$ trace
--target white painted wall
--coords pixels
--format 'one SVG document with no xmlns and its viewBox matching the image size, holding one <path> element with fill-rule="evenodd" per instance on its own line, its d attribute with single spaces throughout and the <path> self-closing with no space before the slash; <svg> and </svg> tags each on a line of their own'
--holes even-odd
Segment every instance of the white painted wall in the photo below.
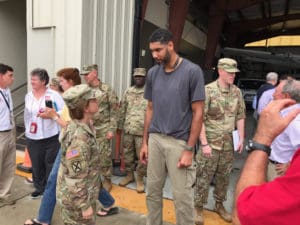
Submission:
<svg viewBox="0 0 300 225">
<path fill-rule="evenodd" d="M 28 79 L 30 78 L 29 74 L 31 70 L 37 67 L 44 68 L 48 71 L 50 77 L 54 77 L 56 72 L 63 67 L 76 67 L 80 70 L 81 62 L 81 31 L 82 9 L 82 0 L 27 0 L 27 43 L 28 49 L 27 53 L 28 61 Z M 29 83 L 28 87 L 29 91 L 31 88 Z"/>
<path fill-rule="evenodd" d="M 0 62 L 7 64 L 13 67 L 14 71 L 15 79 L 12 89 L 22 84 L 27 81 L 27 70 L 26 47 L 26 0 L 8 0 L 10 1 L 0 2 L 0 28 L 1 32 L 0 37 Z M 24 88 L 13 94 L 14 106 L 16 106 L 23 102 L 23 97 L 27 89 Z"/>
<path fill-rule="evenodd" d="M 56 26 L 55 47 L 55 57 L 54 66 L 56 71 L 64 67 L 76 67 L 80 70 L 81 62 L 81 54 L 82 32 L 81 34 L 82 26 L 82 0 L 55 0 L 56 3 L 54 8 L 55 12 L 54 22 Z"/>
</svg>

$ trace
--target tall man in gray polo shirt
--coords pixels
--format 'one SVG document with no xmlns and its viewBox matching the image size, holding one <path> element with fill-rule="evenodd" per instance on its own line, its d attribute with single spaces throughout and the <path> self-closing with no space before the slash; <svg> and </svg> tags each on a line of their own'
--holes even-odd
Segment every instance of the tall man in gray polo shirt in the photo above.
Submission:
<svg viewBox="0 0 300 225">
<path fill-rule="evenodd" d="M 148 72 L 144 97 L 148 100 L 148 103 L 145 118 L 143 141 L 140 158 L 144 163 L 148 162 L 147 179 L 147 194 L 146 198 L 148 210 L 147 225 L 162 225 L 162 190 L 168 173 L 171 180 L 175 205 L 177 225 L 194 225 L 193 215 L 194 199 L 193 186 L 195 182 L 196 169 L 193 160 L 194 148 L 202 126 L 204 102 L 205 98 L 203 73 L 200 67 L 187 60 L 182 58 L 175 52 L 173 40 L 173 36 L 169 31 L 159 28 L 153 32 L 150 38 L 150 48 L 153 57 L 158 64 L 151 68 Z"/>
</svg>

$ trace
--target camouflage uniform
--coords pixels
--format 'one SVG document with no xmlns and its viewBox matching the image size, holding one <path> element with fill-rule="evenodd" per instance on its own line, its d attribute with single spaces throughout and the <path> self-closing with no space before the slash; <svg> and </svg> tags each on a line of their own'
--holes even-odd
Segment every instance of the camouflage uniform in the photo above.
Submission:
<svg viewBox="0 0 300 225">
<path fill-rule="evenodd" d="M 135 169 L 135 159 L 138 158 L 139 160 L 139 153 L 142 143 L 144 124 L 144 117 L 147 105 L 147 100 L 144 99 L 144 88 L 137 88 L 136 86 L 132 86 L 126 90 L 123 97 L 121 101 L 118 128 L 123 130 L 123 143 L 124 157 L 126 169 L 127 172 L 133 172 Z M 137 173 L 142 176 L 146 176 L 146 166 L 144 165 L 138 160 Z"/>
<path fill-rule="evenodd" d="M 88 225 L 95 224 L 96 206 L 96 200 L 97 200 L 101 183 L 99 171 L 100 160 L 99 155 L 99 150 L 94 132 L 85 124 L 73 119 L 68 126 L 60 139 L 61 139 L 62 156 L 58 174 L 57 185 L 57 199 L 61 206 L 62 219 L 65 224 L 90 224 Z M 90 206 L 93 208 L 94 216 L 88 220 L 82 218 L 82 211 L 87 210 Z"/>
<path fill-rule="evenodd" d="M 101 90 L 103 94 L 99 99 L 99 111 L 95 114 L 93 118 L 94 124 L 96 131 L 96 137 L 99 144 L 100 150 L 101 170 L 101 174 L 106 178 L 110 180 L 112 175 L 112 150 L 110 144 L 110 140 L 106 139 L 106 135 L 109 131 L 115 133 L 117 126 L 118 108 L 119 104 L 117 95 L 115 93 L 109 85 L 101 82 L 99 86 L 93 88 Z"/>
<path fill-rule="evenodd" d="M 218 203 L 225 201 L 229 182 L 229 176 L 232 169 L 233 159 L 233 147 L 232 132 L 235 128 L 236 122 L 241 119 L 245 118 L 245 104 L 240 89 L 234 85 L 230 85 L 230 89 L 223 89 L 219 87 L 217 80 L 205 86 L 206 96 L 204 118 L 204 123 L 206 131 L 206 135 L 208 143 L 212 149 L 212 157 L 210 158 L 205 157 L 201 154 L 200 150 L 196 157 L 197 167 L 197 178 L 195 190 L 195 207 L 202 208 L 207 201 L 209 185 L 215 173 L 215 182 L 216 184 L 214 192 L 214 197 Z"/>
</svg>

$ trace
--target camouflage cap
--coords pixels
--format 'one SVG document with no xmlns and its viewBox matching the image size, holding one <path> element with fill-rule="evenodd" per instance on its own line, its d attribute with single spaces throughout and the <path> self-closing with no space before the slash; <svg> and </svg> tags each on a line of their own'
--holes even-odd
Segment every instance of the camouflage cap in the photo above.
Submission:
<svg viewBox="0 0 300 225">
<path fill-rule="evenodd" d="M 146 69 L 144 68 L 135 68 L 134 71 L 133 76 L 146 76 Z"/>
<path fill-rule="evenodd" d="M 99 90 L 93 89 L 86 84 L 81 84 L 70 88 L 66 91 L 63 94 L 63 98 L 66 104 L 69 108 L 73 108 L 77 106 L 78 100 L 83 99 L 87 101 L 91 99 L 98 99 L 102 94 Z"/>
<path fill-rule="evenodd" d="M 233 73 L 240 72 L 240 71 L 237 67 L 237 63 L 234 59 L 228 58 L 220 58 L 218 62 L 218 66 L 216 66 L 220 69 L 222 69 L 229 73 Z"/>
<path fill-rule="evenodd" d="M 98 66 L 97 64 L 94 64 L 90 65 L 85 65 L 83 66 L 81 71 L 80 74 L 83 75 L 90 73 L 92 70 L 97 70 L 98 72 Z"/>
<path fill-rule="evenodd" d="M 56 77 L 55 77 L 51 79 L 50 84 L 51 85 L 58 86 L 59 84 L 59 79 Z"/>
</svg>

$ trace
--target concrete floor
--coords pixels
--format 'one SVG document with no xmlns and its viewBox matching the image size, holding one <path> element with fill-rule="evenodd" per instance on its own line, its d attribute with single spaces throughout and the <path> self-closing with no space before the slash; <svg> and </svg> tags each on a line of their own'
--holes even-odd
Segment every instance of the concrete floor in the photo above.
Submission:
<svg viewBox="0 0 300 225">
<path fill-rule="evenodd" d="M 24 221 L 29 218 L 33 218 L 37 215 L 40 203 L 40 199 L 31 199 L 29 195 L 33 190 L 33 186 L 26 183 L 24 177 L 19 176 L 15 176 L 14 184 L 13 185 L 12 194 L 17 201 L 16 205 L 0 205 L 0 224 L 5 225 L 19 225 L 24 224 Z M 130 211 L 124 208 L 120 208 L 120 213 L 116 215 L 108 217 L 98 217 L 96 224 L 100 225 L 144 225 L 146 222 L 146 215 Z M 63 224 L 60 217 L 59 207 L 56 207 L 54 215 L 52 222 L 53 225 L 58 225 Z M 164 225 L 171 225 L 171 223 L 165 222 Z"/>
<path fill-rule="evenodd" d="M 114 185 L 112 190 L 112 194 L 116 200 L 116 205 L 119 206 L 120 211 L 117 215 L 106 217 L 97 217 L 96 224 L 107 225 L 145 225 L 146 221 L 146 216 L 147 211 L 145 201 L 145 194 L 137 194 L 135 190 L 124 188 Z M 32 200 L 29 195 L 33 190 L 32 185 L 26 183 L 24 177 L 16 175 L 15 178 L 12 190 L 12 195 L 17 201 L 15 205 L 0 205 L 0 224 L 19 225 L 24 224 L 25 219 L 33 218 L 37 215 L 41 199 Z M 164 218 L 164 225 L 168 225 L 175 224 L 174 206 L 172 201 L 164 199 L 164 206 L 163 210 Z M 227 225 L 230 224 L 225 222 L 215 213 L 210 211 L 204 210 L 205 225 Z M 62 221 L 60 218 L 60 210 L 57 205 L 52 221 L 51 225 L 61 225 Z"/>
</svg>

